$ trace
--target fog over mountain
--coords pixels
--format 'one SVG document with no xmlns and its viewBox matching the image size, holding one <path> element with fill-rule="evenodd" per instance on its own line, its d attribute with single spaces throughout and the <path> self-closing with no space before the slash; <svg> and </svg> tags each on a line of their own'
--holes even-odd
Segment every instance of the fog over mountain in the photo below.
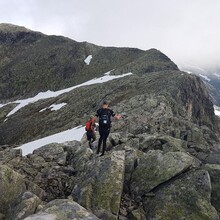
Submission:
<svg viewBox="0 0 220 220">
<path fill-rule="evenodd" d="M 57 1 L 55 5 L 53 0 L 44 1 L 40 0 L 21 1 L 9 0 L 0 2 L 0 21 L 6 23 L 11 23 L 19 25 L 48 34 L 62 35 L 78 41 L 85 41 L 104 46 L 129 47 L 139 48 L 145 50 L 152 48 L 156 48 L 168 55 L 174 62 L 181 66 L 184 64 L 216 69 L 220 68 L 219 60 L 220 52 L 220 46 L 218 42 L 220 35 L 220 28 L 218 22 L 220 18 L 219 10 L 220 4 L 219 0 L 192 0 L 181 1 L 171 0 L 167 1 L 159 0 L 154 1 L 146 0 L 133 1 L 117 0 L 108 1 L 96 0 L 95 2 L 87 0 L 71 0 Z"/>
</svg>

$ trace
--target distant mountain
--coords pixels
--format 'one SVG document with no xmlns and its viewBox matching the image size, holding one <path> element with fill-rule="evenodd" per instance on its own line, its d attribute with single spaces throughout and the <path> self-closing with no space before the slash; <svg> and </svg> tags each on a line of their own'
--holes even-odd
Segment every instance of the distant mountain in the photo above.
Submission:
<svg viewBox="0 0 220 220">
<path fill-rule="evenodd" d="M 205 83 L 214 104 L 220 106 L 220 69 L 216 68 L 209 69 L 201 68 L 197 66 L 187 65 L 185 64 L 180 67 L 181 70 L 194 74 L 200 77 L 204 82 Z"/>
<path fill-rule="evenodd" d="M 100 76 L 104 73 L 114 69 L 116 74 L 125 72 L 129 69 L 136 73 L 143 74 L 154 71 L 167 70 L 178 70 L 177 66 L 166 56 L 159 51 L 154 49 L 146 51 L 133 48 L 124 48 L 104 47 L 98 46 L 85 42 L 77 42 L 68 38 L 60 36 L 50 36 L 37 32 L 32 31 L 25 28 L 9 24 L 0 24 L 0 44 L 1 48 L 0 53 L 0 100 L 5 100 L 13 98 L 26 97 L 36 94 L 41 91 L 52 90 L 57 90 L 78 84 L 90 79 Z M 86 58 L 91 55 L 93 56 L 89 65 L 85 62 Z"/>
</svg>

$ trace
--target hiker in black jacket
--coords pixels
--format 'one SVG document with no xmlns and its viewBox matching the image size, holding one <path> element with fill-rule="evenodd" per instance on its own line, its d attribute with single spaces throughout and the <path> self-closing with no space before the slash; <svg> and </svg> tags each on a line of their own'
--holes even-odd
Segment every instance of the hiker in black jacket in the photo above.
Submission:
<svg viewBox="0 0 220 220">
<path fill-rule="evenodd" d="M 108 108 L 109 103 L 106 101 L 104 101 L 101 108 L 97 110 L 96 117 L 99 117 L 99 131 L 100 137 L 98 143 L 97 154 L 99 154 L 102 143 L 103 142 L 102 154 L 99 156 L 103 156 L 105 152 L 106 148 L 106 143 L 108 136 L 110 132 L 111 124 L 111 117 L 113 117 L 117 119 L 120 119 L 121 117 L 120 115 L 116 115 L 112 110 Z"/>
</svg>

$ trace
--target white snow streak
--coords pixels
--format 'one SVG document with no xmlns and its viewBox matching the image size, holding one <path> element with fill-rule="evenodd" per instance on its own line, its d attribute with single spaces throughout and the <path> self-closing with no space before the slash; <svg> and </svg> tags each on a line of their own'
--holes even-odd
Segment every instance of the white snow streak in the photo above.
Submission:
<svg viewBox="0 0 220 220">
<path fill-rule="evenodd" d="M 53 104 L 47 108 L 42 109 L 38 112 L 42 112 L 48 109 L 50 109 L 52 111 L 56 111 L 60 109 L 66 105 L 68 103 L 61 103 L 59 104 Z"/>
<path fill-rule="evenodd" d="M 208 81 L 208 82 L 212 80 L 210 79 L 206 76 L 201 74 L 198 75 L 203 78 L 207 81 Z"/>
<path fill-rule="evenodd" d="M 111 71 L 99 78 L 95 78 L 93 79 L 78 85 L 65 89 L 57 91 L 51 91 L 49 90 L 45 92 L 41 92 L 35 96 L 34 97 L 22 100 L 18 100 L 10 103 L 16 103 L 18 104 L 12 111 L 8 113 L 7 117 L 15 113 L 22 108 L 31 103 L 33 103 L 41 99 L 45 99 L 55 97 L 72 90 L 80 87 L 95 84 L 102 83 L 119 78 L 121 78 L 127 76 L 132 75 L 132 73 L 128 73 L 120 75 L 109 75 Z M 7 104 L 9 104 L 8 102 Z"/>
</svg>

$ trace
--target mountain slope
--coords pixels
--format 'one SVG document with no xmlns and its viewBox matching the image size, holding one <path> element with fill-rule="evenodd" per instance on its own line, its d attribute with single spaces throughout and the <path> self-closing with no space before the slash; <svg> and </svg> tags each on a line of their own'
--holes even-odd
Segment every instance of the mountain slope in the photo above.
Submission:
<svg viewBox="0 0 220 220">
<path fill-rule="evenodd" d="M 204 82 L 210 94 L 212 100 L 215 105 L 220 106 L 220 72 L 219 68 L 201 68 L 196 66 L 186 65 L 186 64 L 181 67 L 181 70 L 186 71 L 190 73 L 194 74 L 200 77 Z"/>
<path fill-rule="evenodd" d="M 0 24 L 0 47 L 1 45 L 0 56 L 1 60 L 0 65 L 0 100 L 4 100 L 17 97 L 27 97 L 36 94 L 41 91 L 52 90 L 57 90 L 78 84 L 98 76 L 100 76 L 104 73 L 114 69 L 119 69 L 120 72 L 125 71 L 133 66 L 133 70 L 137 72 L 148 72 L 162 70 L 166 67 L 168 69 L 178 70 L 177 66 L 168 58 L 160 52 L 156 50 L 143 51 L 135 48 L 125 48 L 103 47 L 98 46 L 84 42 L 80 43 L 64 37 L 58 36 L 49 36 L 20 27 L 6 24 Z M 84 60 L 91 54 L 93 58 L 88 66 Z M 138 59 L 138 65 L 135 67 L 133 63 Z M 140 67 L 143 70 L 139 71 Z"/>
<path fill-rule="evenodd" d="M 0 200 L 0 219 L 35 218 L 54 218 L 66 220 L 87 216 L 86 218 L 111 220 L 124 219 L 191 219 L 196 220 L 207 219 L 218 220 L 220 211 L 219 201 L 220 195 L 220 166 L 220 154 L 219 117 L 215 116 L 212 102 L 203 82 L 198 76 L 179 71 L 176 65 L 165 55 L 155 49 L 145 51 L 129 48 L 100 47 L 87 43 L 79 43 L 63 37 L 45 35 L 24 30 L 21 38 L 12 41 L 10 33 L 17 27 L 13 27 L 1 46 L 7 54 L 6 62 L 1 65 L 3 78 L 9 73 L 10 77 L 1 82 L 1 87 L 10 88 L 11 94 L 1 96 L 5 99 L 31 95 L 49 88 L 63 88 L 71 84 L 71 88 L 57 92 L 53 95 L 42 98 L 44 94 L 40 93 L 37 97 L 42 97 L 34 102 L 32 98 L 21 101 L 10 102 L 0 106 L 0 192 L 3 196 Z M 90 150 L 85 136 L 78 142 L 81 136 L 69 137 L 67 142 L 59 135 L 59 144 L 51 142 L 22 158 L 21 150 L 13 147 L 29 142 L 28 147 L 34 148 L 32 141 L 64 131 L 80 126 L 80 132 L 84 129 L 85 122 L 95 113 L 104 99 L 110 100 L 110 108 L 123 116 L 121 120 L 112 120 L 111 132 L 108 139 L 106 155 L 100 157 L 96 154 L 98 137 Z M 96 84 L 89 82 L 73 87 L 74 84 L 88 80 L 97 76 L 101 78 L 93 80 Z M 93 56 L 88 66 L 84 60 L 89 55 Z M 110 81 L 104 80 L 116 73 L 117 78 Z M 25 80 L 25 84 L 15 87 L 20 79 Z M 12 114 L 12 112 L 21 102 L 25 104 Z M 56 111 L 51 108 L 60 106 Z M 14 36 L 21 34 L 15 31 Z M 130 73 L 125 75 L 120 73 Z"/>
</svg>

